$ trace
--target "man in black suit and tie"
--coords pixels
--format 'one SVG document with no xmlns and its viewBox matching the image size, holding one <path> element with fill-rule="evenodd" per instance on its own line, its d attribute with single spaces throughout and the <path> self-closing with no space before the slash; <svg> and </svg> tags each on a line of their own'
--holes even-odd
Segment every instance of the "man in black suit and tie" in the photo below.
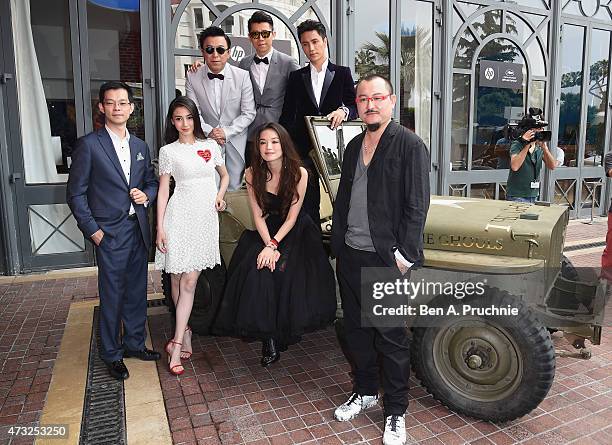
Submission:
<svg viewBox="0 0 612 445">
<path fill-rule="evenodd" d="M 151 237 L 146 208 L 157 196 L 158 180 L 150 161 L 149 149 L 146 143 L 128 132 L 126 124 L 134 108 L 132 90 L 126 83 L 112 81 L 102 85 L 99 92 L 99 110 L 105 117 L 105 127 L 78 139 L 72 155 L 72 163 L 67 186 L 67 202 L 83 235 L 94 243 L 98 269 L 98 283 L 100 302 L 100 329 L 101 345 L 100 356 L 107 366 L 111 375 L 119 380 L 129 378 L 129 374 L 122 357 L 134 357 L 144 360 L 158 360 L 161 354 L 145 348 L 146 328 L 147 253 L 151 243 Z M 124 329 L 122 342 L 120 338 L 121 323 Z"/>
<path fill-rule="evenodd" d="M 299 69 L 298 63 L 291 57 L 274 49 L 272 45 L 276 34 L 272 17 L 264 11 L 255 11 L 248 21 L 249 38 L 255 50 L 255 54 L 243 58 L 239 64 L 240 68 L 249 71 L 253 89 L 256 111 L 256 117 L 249 127 L 247 148 L 245 154 L 246 167 L 250 165 L 249 156 L 255 133 L 258 127 L 269 122 L 278 122 L 282 112 L 287 83 L 291 72 Z"/>
<path fill-rule="evenodd" d="M 320 222 L 319 210 L 320 192 L 318 175 L 307 153 L 313 148 L 303 116 L 324 116 L 331 120 L 332 129 L 337 128 L 343 121 L 356 118 L 355 92 L 353 79 L 349 68 L 331 63 L 327 55 L 327 40 L 325 27 L 318 21 L 306 20 L 296 28 L 303 51 L 311 63 L 307 66 L 291 73 L 287 85 L 282 114 L 279 122 L 287 129 L 292 136 L 304 164 L 309 171 L 309 182 L 304 199 L 303 207 L 316 223 Z"/>
</svg>

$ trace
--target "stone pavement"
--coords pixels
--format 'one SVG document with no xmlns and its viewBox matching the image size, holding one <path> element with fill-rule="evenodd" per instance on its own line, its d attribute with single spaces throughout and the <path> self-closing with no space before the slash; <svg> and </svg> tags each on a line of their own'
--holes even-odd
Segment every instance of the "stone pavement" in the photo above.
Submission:
<svg viewBox="0 0 612 445">
<path fill-rule="evenodd" d="M 307 335 L 302 342 L 283 353 L 280 361 L 265 370 L 259 365 L 260 343 L 246 343 L 235 339 L 193 336 L 194 353 L 190 361 L 185 361 L 186 373 L 174 378 L 167 371 L 164 359 L 158 363 L 158 370 L 174 444 L 334 444 L 381 443 L 382 411 L 379 406 L 349 422 L 333 421 L 333 408 L 345 400 L 351 388 L 349 368 L 337 342 L 333 328 Z M 415 378 L 411 378 L 410 404 L 406 418 L 407 430 L 411 442 L 426 444 L 509 444 L 516 443 L 539 444 L 612 444 L 612 331 L 605 328 L 602 345 L 593 347 L 593 357 L 587 361 L 558 357 L 556 377 L 549 395 L 536 410 L 518 420 L 499 425 L 475 420 L 452 413 L 427 394 Z M 69 307 L 72 302 L 96 297 L 97 292 L 95 276 L 76 278 L 29 277 L 0 277 L 0 444 L 34 443 L 32 437 L 15 437 L 8 434 L 9 427 L 37 425 L 45 402 Z M 591 226 L 573 220 L 568 228 L 567 244 L 596 243 L 604 238 L 606 227 L 605 219 L 600 219 Z M 170 337 L 170 316 L 166 314 L 148 317 L 154 347 L 161 351 L 165 340 Z M 603 246 L 571 250 L 567 255 L 576 266 L 598 266 Z M 150 275 L 149 293 L 160 292 L 158 273 Z M 571 349 L 566 340 L 555 335 L 554 341 L 556 349 Z"/>
</svg>

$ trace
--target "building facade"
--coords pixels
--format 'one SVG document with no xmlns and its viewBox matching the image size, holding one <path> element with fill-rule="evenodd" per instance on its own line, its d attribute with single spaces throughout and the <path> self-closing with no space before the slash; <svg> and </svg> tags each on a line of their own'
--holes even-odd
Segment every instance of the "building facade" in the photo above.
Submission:
<svg viewBox="0 0 612 445">
<path fill-rule="evenodd" d="M 352 68 L 355 79 L 373 71 L 390 77 L 398 97 L 394 118 L 420 135 L 431 149 L 431 191 L 443 195 L 504 199 L 508 168 L 508 129 L 528 107 L 541 107 L 552 131 L 551 145 L 560 160 L 559 167 L 542 175 L 541 199 L 569 207 L 572 218 L 606 213 L 609 193 L 602 166 L 603 155 L 610 150 L 611 102 L 608 93 L 612 23 L 612 0 L 469 0 L 161 0 L 0 0 L 0 273 L 9 274 L 95 264 L 92 248 L 79 232 L 65 202 L 65 185 L 75 139 L 102 125 L 96 106 L 98 87 L 107 80 L 127 81 L 136 90 L 135 111 L 128 128 L 147 142 L 155 159 L 160 143 L 165 110 L 174 96 L 184 92 L 185 69 L 200 56 L 196 34 L 210 24 L 220 25 L 232 38 L 231 62 L 236 64 L 253 50 L 247 37 L 247 20 L 255 9 L 263 9 L 275 17 L 276 48 L 295 57 L 303 65 L 306 60 L 297 41 L 297 24 L 308 18 L 319 19 L 328 28 L 330 59 Z"/>
</svg>

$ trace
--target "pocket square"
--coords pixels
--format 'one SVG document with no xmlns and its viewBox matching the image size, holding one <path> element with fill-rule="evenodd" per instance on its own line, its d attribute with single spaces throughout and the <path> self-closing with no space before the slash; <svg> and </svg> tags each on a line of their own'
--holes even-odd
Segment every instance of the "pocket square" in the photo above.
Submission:
<svg viewBox="0 0 612 445">
<path fill-rule="evenodd" d="M 144 157 L 140 151 L 136 156 L 136 161 L 140 161 L 144 160 Z"/>
</svg>

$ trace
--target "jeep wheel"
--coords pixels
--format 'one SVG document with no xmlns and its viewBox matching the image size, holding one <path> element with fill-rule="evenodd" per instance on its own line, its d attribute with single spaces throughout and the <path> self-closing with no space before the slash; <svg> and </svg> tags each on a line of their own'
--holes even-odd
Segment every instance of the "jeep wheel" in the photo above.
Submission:
<svg viewBox="0 0 612 445">
<path fill-rule="evenodd" d="M 194 301 L 189 323 L 193 331 L 200 335 L 208 335 L 222 297 L 226 278 L 226 268 L 222 258 L 221 264 L 211 269 L 205 269 L 199 276 L 194 297 Z M 162 287 L 166 303 L 172 313 L 174 313 L 175 309 L 171 294 L 170 274 L 166 273 L 162 273 Z"/>
<path fill-rule="evenodd" d="M 473 307 L 496 307 L 505 308 L 509 305 L 518 309 L 518 316 L 475 316 L 451 315 L 422 319 L 414 329 L 411 355 L 416 374 L 426 389 L 437 399 L 453 411 L 483 420 L 498 422 L 513 420 L 530 412 L 545 398 L 552 384 L 555 372 L 554 348 L 548 331 L 537 319 L 535 315 L 523 302 L 505 292 L 489 288 L 484 296 L 458 303 L 453 297 L 453 304 L 460 315 L 463 304 L 469 304 Z M 435 304 L 440 307 L 449 307 L 445 305 Z"/>
</svg>

